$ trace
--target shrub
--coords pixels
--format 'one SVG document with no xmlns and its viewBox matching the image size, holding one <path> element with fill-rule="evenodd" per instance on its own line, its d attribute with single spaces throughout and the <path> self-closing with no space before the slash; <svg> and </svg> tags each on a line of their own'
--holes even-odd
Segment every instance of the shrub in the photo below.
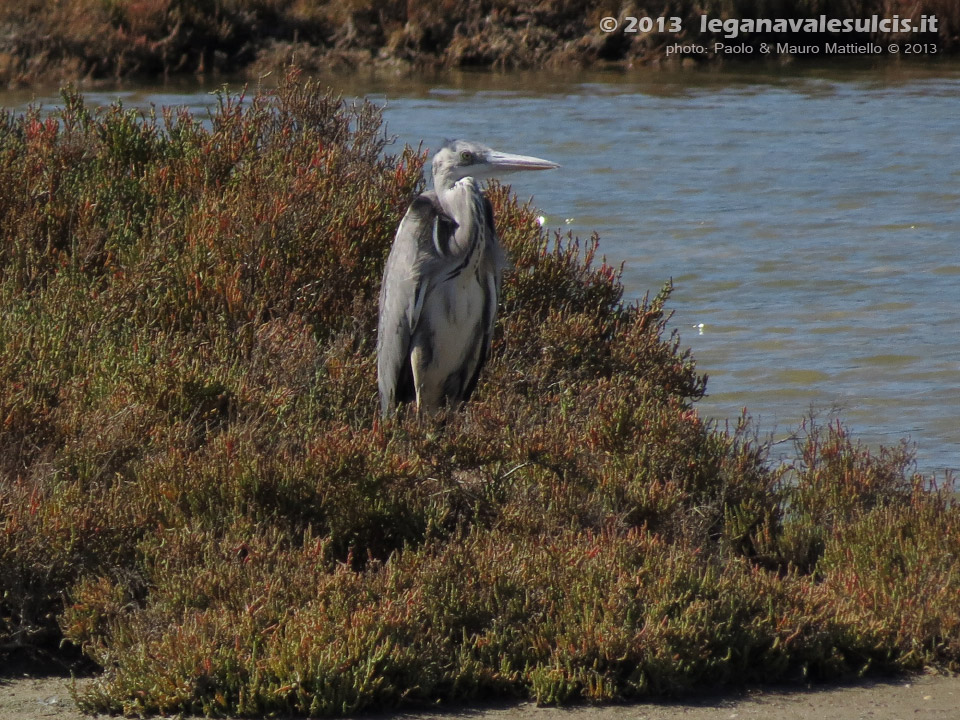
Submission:
<svg viewBox="0 0 960 720">
<path fill-rule="evenodd" d="M 81 647 L 103 670 L 78 698 L 87 711 L 165 713 L 338 715 L 411 703 L 508 695 L 548 702 L 634 698 L 742 683 L 861 673 L 873 668 L 960 667 L 957 546 L 959 514 L 950 492 L 912 475 L 903 449 L 871 454 L 849 439 L 841 425 L 809 428 L 793 467 L 774 468 L 746 421 L 728 432 L 703 421 L 694 407 L 706 383 L 667 326 L 669 285 L 654 298 L 627 305 L 617 270 L 596 259 L 597 242 L 546 234 L 504 185 L 488 188 L 511 259 L 491 361 L 469 406 L 435 421 L 406 413 L 386 422 L 377 417 L 373 339 L 379 274 L 400 216 L 422 184 L 423 155 L 409 149 L 393 155 L 371 105 L 350 106 L 293 75 L 273 93 L 222 97 L 207 123 L 181 110 L 145 115 L 122 108 L 91 109 L 69 90 L 62 109 L 47 118 L 36 110 L 0 121 L 0 234 L 0 651 L 55 655 L 61 639 Z"/>
</svg>

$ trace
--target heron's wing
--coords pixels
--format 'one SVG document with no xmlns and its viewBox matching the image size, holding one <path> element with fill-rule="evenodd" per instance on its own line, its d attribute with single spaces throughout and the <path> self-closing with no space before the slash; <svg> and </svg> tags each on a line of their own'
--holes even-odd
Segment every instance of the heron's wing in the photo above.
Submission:
<svg viewBox="0 0 960 720">
<path fill-rule="evenodd" d="M 488 265 L 484 270 L 486 281 L 484 285 L 484 304 L 482 325 L 483 331 L 478 362 L 474 372 L 465 385 L 462 395 L 463 402 L 469 400 L 477 384 L 481 370 L 489 357 L 502 283 L 502 273 L 507 264 L 506 256 L 496 235 L 492 205 L 488 197 L 484 194 L 484 240 L 487 246 L 486 256 Z"/>
<path fill-rule="evenodd" d="M 381 287 L 377 349 L 378 359 L 378 377 L 382 412 L 386 414 L 394 404 L 415 400 L 415 393 L 410 356 L 411 339 L 418 323 L 424 300 L 437 269 L 444 264 L 444 257 L 449 252 L 451 239 L 457 227 L 456 222 L 442 211 L 435 193 L 427 191 L 412 202 L 398 228 L 385 268 Z"/>
</svg>

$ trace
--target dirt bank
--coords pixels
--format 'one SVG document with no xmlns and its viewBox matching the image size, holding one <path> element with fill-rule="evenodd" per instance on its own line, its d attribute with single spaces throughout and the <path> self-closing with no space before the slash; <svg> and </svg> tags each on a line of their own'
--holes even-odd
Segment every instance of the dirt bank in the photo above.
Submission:
<svg viewBox="0 0 960 720">
<path fill-rule="evenodd" d="M 787 18 L 796 19 L 898 17 L 918 23 L 923 16 L 935 16 L 938 22 L 926 32 L 837 32 L 740 30 L 732 42 L 730 28 L 706 27 L 702 18 L 734 22 L 730 4 L 715 0 L 685 0 L 646 7 L 642 2 L 571 0 L 503 0 L 481 3 L 453 0 L 410 3 L 401 0 L 308 3 L 297 0 L 238 0 L 228 3 L 186 3 L 175 0 L 147 0 L 105 3 L 100 0 L 23 1 L 0 6 L 0 84 L 15 86 L 79 79 L 149 78 L 174 74 L 216 74 L 246 72 L 253 76 L 293 62 L 311 71 L 376 66 L 407 72 L 427 68 L 486 67 L 499 69 L 611 65 L 628 67 L 724 62 L 724 53 L 713 51 L 714 40 L 756 50 L 734 56 L 761 62 L 788 60 L 792 51 L 778 49 L 777 43 L 824 47 L 826 43 L 932 43 L 937 48 L 919 54 L 923 57 L 953 52 L 960 46 L 960 9 L 953 0 L 920 0 L 905 10 L 889 0 L 858 0 L 838 7 L 832 0 L 763 1 L 751 4 L 743 20 Z M 667 47 L 679 44 L 706 49 L 668 54 Z M 616 30 L 603 32 L 603 22 L 618 21 Z M 759 51 L 762 43 L 772 44 L 773 52 Z"/>
<path fill-rule="evenodd" d="M 752 718 L 776 718 L 780 720 L 853 720 L 859 718 L 874 720 L 892 720 L 909 717 L 919 720 L 954 720 L 960 707 L 960 678 L 927 675 L 886 683 L 869 682 L 853 686 L 810 690 L 768 690 L 735 696 L 716 697 L 691 703 L 651 704 L 564 709 L 538 708 L 531 703 L 483 709 L 462 709 L 441 715 L 429 713 L 402 715 L 403 720 L 432 720 L 443 717 L 452 720 L 651 720 L 748 720 Z M 23 720 L 27 718 L 51 718 L 55 720 L 79 720 L 90 717 L 79 712 L 70 697 L 70 679 L 42 677 L 0 678 L 0 720 Z"/>
</svg>

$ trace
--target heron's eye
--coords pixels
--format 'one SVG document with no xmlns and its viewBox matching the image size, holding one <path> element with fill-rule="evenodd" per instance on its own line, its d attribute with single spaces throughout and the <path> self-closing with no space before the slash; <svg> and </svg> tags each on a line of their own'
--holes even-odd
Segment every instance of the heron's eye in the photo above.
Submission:
<svg viewBox="0 0 960 720">
<path fill-rule="evenodd" d="M 473 160 L 473 154 L 469 151 L 462 151 L 460 154 L 460 158 L 462 162 L 467 163 L 471 163 Z"/>
</svg>

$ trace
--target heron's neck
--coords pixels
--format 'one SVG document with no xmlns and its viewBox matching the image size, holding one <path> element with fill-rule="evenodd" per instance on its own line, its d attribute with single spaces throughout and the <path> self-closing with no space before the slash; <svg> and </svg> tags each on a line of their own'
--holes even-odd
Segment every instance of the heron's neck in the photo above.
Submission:
<svg viewBox="0 0 960 720">
<path fill-rule="evenodd" d="M 481 254 L 484 248 L 482 240 L 485 228 L 485 217 L 483 196 L 475 179 L 470 176 L 449 184 L 444 188 L 439 184 L 435 185 L 437 196 L 443 209 L 458 224 L 453 242 L 460 252 L 467 252 L 471 246 L 479 245 Z"/>
<path fill-rule="evenodd" d="M 434 185 L 434 189 L 439 196 L 453 188 L 456 182 L 456 181 L 449 173 L 443 173 L 437 174 L 435 173 L 433 177 Z"/>
<path fill-rule="evenodd" d="M 475 178 L 469 176 L 460 179 L 442 184 L 435 184 L 435 191 L 442 207 L 450 215 L 459 223 L 467 219 L 467 216 L 473 216 L 482 212 L 483 195 L 479 184 Z"/>
</svg>

